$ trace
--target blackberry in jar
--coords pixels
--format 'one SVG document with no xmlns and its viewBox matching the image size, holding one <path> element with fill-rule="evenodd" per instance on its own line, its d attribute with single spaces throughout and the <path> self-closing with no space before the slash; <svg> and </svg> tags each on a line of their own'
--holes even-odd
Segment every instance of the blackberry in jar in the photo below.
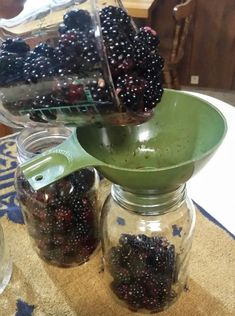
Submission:
<svg viewBox="0 0 235 316">
<path fill-rule="evenodd" d="M 15 184 L 19 203 L 24 216 L 25 222 L 34 247 L 39 256 L 48 263 L 62 267 L 69 267 L 79 265 L 89 260 L 99 245 L 99 238 L 97 204 L 98 174 L 94 168 L 87 168 L 79 170 L 40 190 L 35 191 L 21 173 L 20 166 L 17 168 Z M 70 136 L 71 130 L 64 128 L 49 128 L 47 129 L 26 129 L 21 132 L 17 138 L 18 160 L 21 163 L 48 149 L 57 145 Z"/>
<path fill-rule="evenodd" d="M 187 269 L 195 221 L 195 212 L 192 203 L 187 197 L 184 184 L 172 191 L 146 190 L 139 191 L 121 187 L 113 184 L 110 195 L 105 202 L 101 215 L 101 229 L 103 258 L 104 264 L 105 282 L 113 297 L 121 304 L 133 311 L 149 313 L 160 312 L 166 309 L 173 304 L 182 292 L 187 281 Z M 180 235 L 175 233 L 176 228 L 181 231 Z"/>
</svg>

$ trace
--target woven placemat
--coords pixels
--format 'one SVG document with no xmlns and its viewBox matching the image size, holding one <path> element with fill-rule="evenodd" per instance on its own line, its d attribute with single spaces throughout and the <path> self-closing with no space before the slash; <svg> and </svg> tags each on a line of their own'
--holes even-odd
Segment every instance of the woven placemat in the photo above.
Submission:
<svg viewBox="0 0 235 316">
<path fill-rule="evenodd" d="M 12 176 L 6 176 L 14 171 L 16 164 L 14 138 L 8 138 L 0 141 L 0 218 L 13 262 L 13 273 L 9 285 L 0 297 L 0 316 L 7 316 L 45 316 L 102 316 L 142 315 L 131 312 L 117 304 L 109 295 L 104 284 L 104 275 L 101 271 L 101 255 L 100 250 L 87 264 L 74 268 L 64 269 L 51 266 L 39 259 L 33 249 L 15 199 L 15 195 Z M 205 217 L 201 212 L 197 211 L 197 222 L 190 263 L 190 276 L 188 284 L 188 291 L 184 292 L 177 302 L 165 312 L 159 313 L 159 315 L 178 316 L 235 316 L 235 245 L 234 240 L 229 234 Z M 107 192 L 109 185 L 105 180 L 102 185 L 103 192 Z"/>
</svg>

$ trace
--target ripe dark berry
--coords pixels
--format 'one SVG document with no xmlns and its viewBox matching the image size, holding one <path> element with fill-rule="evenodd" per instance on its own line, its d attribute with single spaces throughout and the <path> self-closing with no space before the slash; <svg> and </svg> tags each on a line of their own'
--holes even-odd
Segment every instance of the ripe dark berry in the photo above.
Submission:
<svg viewBox="0 0 235 316">
<path fill-rule="evenodd" d="M 15 54 L 10 53 L 6 52 L 2 52 L 0 55 L 0 85 L 3 86 L 8 86 L 16 83 L 23 80 L 23 76 L 24 58 L 16 56 Z"/>
<path fill-rule="evenodd" d="M 97 102 L 102 103 L 108 102 L 112 102 L 111 95 L 110 91 L 106 84 L 104 82 L 104 87 L 103 85 L 99 85 L 99 82 L 93 81 L 95 82 L 90 83 L 88 87 L 91 94 L 92 99 Z"/>
<path fill-rule="evenodd" d="M 113 6 L 108 6 L 100 10 L 99 14 L 102 26 L 106 24 L 104 23 L 107 21 L 109 21 L 114 24 L 118 24 L 119 26 L 123 26 L 128 25 L 131 21 L 131 20 L 127 13 L 121 8 Z"/>
<path fill-rule="evenodd" d="M 30 190 L 30 186 L 26 185 L 27 183 L 23 177 L 20 181 L 22 192 L 19 197 L 21 207 L 27 218 L 28 229 L 29 233 L 33 238 L 40 251 L 39 255 L 51 263 L 61 266 L 68 266 L 80 264 L 88 260 L 90 256 L 96 248 L 99 242 L 98 233 L 98 223 L 96 211 L 96 195 L 92 188 L 95 181 L 95 172 L 91 169 L 83 169 L 75 173 L 70 175 L 40 190 L 36 191 Z"/>
<path fill-rule="evenodd" d="M 161 311 L 170 301 L 174 297 L 174 293 L 172 287 L 174 281 L 175 259 L 175 250 L 174 246 L 170 244 L 166 238 L 157 236 L 153 237 L 149 237 L 145 235 L 137 235 L 123 234 L 119 240 L 119 245 L 110 249 L 107 258 L 107 267 L 113 279 L 111 286 L 112 291 L 116 294 L 118 298 L 126 302 L 129 308 L 137 311 L 139 309 L 146 309 L 150 311 Z"/>
<path fill-rule="evenodd" d="M 144 97 L 143 95 L 144 101 L 144 106 L 149 109 L 154 108 L 156 105 L 156 103 L 160 102 L 163 92 L 163 90 L 161 84 L 157 82 L 158 83 L 153 82 L 149 81 L 151 82 L 146 82 L 144 92 Z"/>
<path fill-rule="evenodd" d="M 137 36 L 138 39 L 146 45 L 152 50 L 156 50 L 160 42 L 159 36 L 158 35 L 156 31 L 149 27 L 143 27 L 141 28 L 140 28 L 136 36 Z"/>
<path fill-rule="evenodd" d="M 66 25 L 68 29 L 78 29 L 81 31 L 88 31 L 90 30 L 92 26 L 92 22 L 91 17 L 88 11 L 84 10 L 74 10 L 70 11 L 64 15 L 64 21 L 65 27 Z"/>
<path fill-rule="evenodd" d="M 0 48 L 5 51 L 11 53 L 13 53 L 19 55 L 25 55 L 30 51 L 30 47 L 29 46 L 23 39 L 19 38 L 13 38 L 15 39 L 8 38 L 10 39 L 6 39 L 2 44 Z"/>
<path fill-rule="evenodd" d="M 47 77 L 51 77 L 57 73 L 57 66 L 53 64 L 50 58 L 43 56 L 32 55 L 25 60 L 24 69 L 24 77 L 27 83 L 36 83 L 41 79 L 46 79 Z"/>
<path fill-rule="evenodd" d="M 145 84 L 145 80 L 137 77 L 125 75 L 117 78 L 116 85 L 117 88 L 116 91 L 123 104 L 130 110 L 139 111 L 143 109 L 143 96 Z"/>
<path fill-rule="evenodd" d="M 95 177 L 95 175 L 94 170 L 86 168 L 87 169 L 82 169 L 77 171 L 70 176 L 70 180 L 73 182 L 75 187 L 76 193 L 78 196 L 83 194 L 89 190 L 90 190 L 93 185 Z"/>
<path fill-rule="evenodd" d="M 41 43 L 37 45 L 34 49 L 34 53 L 38 55 L 44 56 L 50 58 L 54 58 L 55 56 L 55 49 L 46 43 Z"/>
</svg>

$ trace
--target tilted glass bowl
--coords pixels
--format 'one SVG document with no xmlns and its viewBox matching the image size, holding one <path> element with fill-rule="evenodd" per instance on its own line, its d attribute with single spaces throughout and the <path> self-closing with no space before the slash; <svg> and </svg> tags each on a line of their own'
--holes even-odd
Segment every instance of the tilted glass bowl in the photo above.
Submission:
<svg viewBox="0 0 235 316">
<path fill-rule="evenodd" d="M 159 39 L 157 33 L 148 27 L 137 29 L 133 21 L 122 6 L 121 1 L 117 0 L 106 2 L 95 0 L 53 0 L 37 3 L 28 0 L 23 11 L 13 19 L 8 20 L 0 19 L 0 112 L 1 120 L 9 125 L 18 126 L 32 126 L 44 124 L 59 124 L 80 126 L 98 122 L 116 125 L 139 124 L 149 119 L 153 113 L 153 109 L 160 100 L 163 92 L 161 84 L 161 73 L 163 66 L 163 60 L 157 50 Z"/>
</svg>

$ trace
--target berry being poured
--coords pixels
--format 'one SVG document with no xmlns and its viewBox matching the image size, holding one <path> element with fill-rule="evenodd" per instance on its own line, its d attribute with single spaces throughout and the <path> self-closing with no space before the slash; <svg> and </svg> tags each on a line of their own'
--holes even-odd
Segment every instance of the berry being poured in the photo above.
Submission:
<svg viewBox="0 0 235 316">
<path fill-rule="evenodd" d="M 26 112 L 32 121 L 41 122 L 56 121 L 59 114 L 68 115 L 88 114 L 92 117 L 97 114 L 108 115 L 113 113 L 114 104 L 118 102 L 118 110 L 123 113 L 149 113 L 160 102 L 163 91 L 161 80 L 161 75 L 164 63 L 163 58 L 158 54 L 159 36 L 151 27 L 142 27 L 137 31 L 132 20 L 122 8 L 108 5 L 99 11 L 99 16 L 101 28 L 101 46 L 99 45 L 92 17 L 88 11 L 81 9 L 71 10 L 64 14 L 63 21 L 58 28 L 55 40 L 40 40 L 35 47 L 21 38 L 9 38 L 2 43 L 0 49 L 0 88 L 2 92 L 2 104 L 11 114 L 20 116 Z M 17 88 L 17 99 L 9 88 Z M 106 61 L 109 68 L 103 66 Z M 103 44 L 104 54 L 101 53 Z"/>
</svg>

